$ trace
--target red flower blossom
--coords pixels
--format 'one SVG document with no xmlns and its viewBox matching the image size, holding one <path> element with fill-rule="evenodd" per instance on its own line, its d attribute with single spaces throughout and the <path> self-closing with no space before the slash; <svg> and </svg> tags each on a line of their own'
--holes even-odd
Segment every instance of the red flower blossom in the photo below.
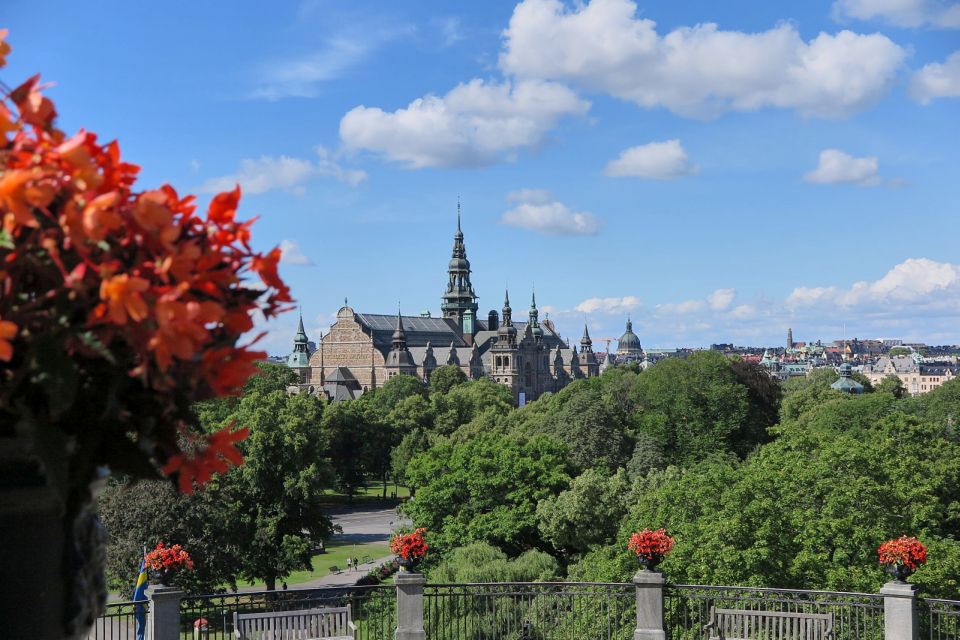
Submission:
<svg viewBox="0 0 960 640">
<path fill-rule="evenodd" d="M 393 553 L 406 560 L 422 559 L 426 554 L 429 548 L 425 540 L 426 528 L 418 528 L 413 533 L 405 534 L 399 534 L 393 537 L 390 544 L 390 549 Z"/>
<path fill-rule="evenodd" d="M 904 535 L 899 538 L 884 542 L 878 548 L 878 554 L 880 565 L 903 565 L 914 571 L 921 565 L 927 562 L 927 548 L 917 538 Z"/>
<path fill-rule="evenodd" d="M 674 544 L 674 539 L 666 533 L 665 529 L 654 530 L 646 529 L 638 533 L 633 533 L 630 538 L 627 547 L 637 555 L 648 559 L 661 558 L 668 554 L 671 550 Z"/>
<path fill-rule="evenodd" d="M 175 544 L 170 547 L 166 547 L 163 542 L 159 542 L 154 550 L 147 553 L 145 557 L 145 563 L 147 567 L 155 571 L 162 572 L 168 572 L 176 570 L 191 570 L 195 567 L 193 561 L 187 551 L 182 548 L 180 544 Z"/>
</svg>

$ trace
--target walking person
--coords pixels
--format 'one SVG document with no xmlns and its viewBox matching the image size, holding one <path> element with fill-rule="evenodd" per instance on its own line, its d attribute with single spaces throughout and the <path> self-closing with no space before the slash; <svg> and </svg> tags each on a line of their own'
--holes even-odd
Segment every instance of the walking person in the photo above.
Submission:
<svg viewBox="0 0 960 640">
<path fill-rule="evenodd" d="M 352 569 L 352 558 L 348 557 L 346 562 L 348 571 L 351 571 Z"/>
</svg>

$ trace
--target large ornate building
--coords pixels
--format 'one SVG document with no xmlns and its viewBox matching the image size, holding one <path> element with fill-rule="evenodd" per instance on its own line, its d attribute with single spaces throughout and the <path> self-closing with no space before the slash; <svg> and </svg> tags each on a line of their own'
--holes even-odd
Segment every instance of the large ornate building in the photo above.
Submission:
<svg viewBox="0 0 960 640">
<path fill-rule="evenodd" d="M 376 389 L 391 377 L 401 374 L 414 375 L 426 383 L 437 366 L 456 364 L 471 380 L 486 377 L 510 388 L 516 402 L 521 404 L 535 399 L 547 392 L 559 390 L 574 379 L 599 375 L 599 368 L 586 325 L 578 348 L 563 341 L 549 320 L 540 321 L 534 293 L 525 321 L 515 320 L 507 292 L 500 312 L 491 309 L 484 320 L 477 317 L 478 299 L 471 282 L 471 268 L 467 256 L 458 212 L 457 226 L 439 318 L 427 314 L 416 316 L 358 313 L 345 302 L 338 312 L 336 321 L 311 355 L 301 319 L 288 365 L 298 371 L 301 379 L 300 391 L 323 393 L 333 400 L 353 398 L 366 391 Z"/>
</svg>

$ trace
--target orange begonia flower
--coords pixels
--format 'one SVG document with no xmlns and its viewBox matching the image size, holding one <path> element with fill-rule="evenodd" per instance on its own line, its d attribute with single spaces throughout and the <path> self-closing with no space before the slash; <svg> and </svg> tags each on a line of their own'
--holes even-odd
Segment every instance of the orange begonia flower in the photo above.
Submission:
<svg viewBox="0 0 960 640">
<path fill-rule="evenodd" d="M 12 359 L 13 353 L 13 347 L 10 341 L 16 336 L 18 329 L 17 325 L 13 322 L 0 320 L 0 361 L 8 362 Z"/>
<path fill-rule="evenodd" d="M 34 172 L 30 170 L 10 170 L 4 172 L 0 179 L 0 206 L 11 213 L 16 224 L 32 227 L 37 227 L 38 223 L 33 214 L 33 208 L 28 201 L 26 195 L 27 184 L 34 176 Z"/>
<path fill-rule="evenodd" d="M 8 29 L 0 29 L 0 69 L 6 65 L 6 55 L 11 51 L 11 47 L 6 41 L 6 37 L 8 34 Z"/>
<path fill-rule="evenodd" d="M 147 316 L 148 308 L 146 303 L 140 294 L 149 288 L 149 282 L 145 279 L 137 277 L 132 277 L 127 274 L 122 274 L 103 280 L 101 284 L 100 296 L 107 304 L 111 321 L 115 324 L 125 324 L 128 316 L 135 321 L 143 320 Z"/>
<path fill-rule="evenodd" d="M 241 193 L 239 185 L 237 185 L 233 191 L 218 193 L 211 201 L 208 207 L 208 220 L 218 225 L 221 225 L 233 222 L 235 216 Z"/>
<path fill-rule="evenodd" d="M 113 191 L 98 196 L 88 203 L 83 212 L 83 229 L 92 241 L 98 242 L 104 239 L 108 233 L 123 226 L 123 220 L 116 206 L 121 198 L 119 192 Z"/>
</svg>

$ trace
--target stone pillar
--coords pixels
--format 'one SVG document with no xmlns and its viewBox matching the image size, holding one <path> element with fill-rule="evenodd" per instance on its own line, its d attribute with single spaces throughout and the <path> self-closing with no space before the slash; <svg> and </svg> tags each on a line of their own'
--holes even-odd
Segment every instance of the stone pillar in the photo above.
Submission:
<svg viewBox="0 0 960 640">
<path fill-rule="evenodd" d="M 640 569 L 633 578 L 636 589 L 637 624 L 633 640 L 665 640 L 665 631 L 663 621 L 664 601 L 663 597 L 664 583 L 663 573 Z"/>
<path fill-rule="evenodd" d="M 423 624 L 423 594 L 425 579 L 422 574 L 405 571 L 401 571 L 395 575 L 394 581 L 397 587 L 397 626 L 395 634 L 395 640 L 425 640 L 426 636 Z"/>
<path fill-rule="evenodd" d="M 895 581 L 884 584 L 879 593 L 884 596 L 885 632 L 885 640 L 917 640 L 919 636 L 919 631 L 917 609 L 917 585 Z"/>
<path fill-rule="evenodd" d="M 180 640 L 180 603 L 184 593 L 175 587 L 171 587 L 163 585 L 151 585 L 146 589 L 146 594 L 149 601 L 149 609 L 147 626 L 148 630 L 147 639 L 152 640 Z"/>
</svg>

